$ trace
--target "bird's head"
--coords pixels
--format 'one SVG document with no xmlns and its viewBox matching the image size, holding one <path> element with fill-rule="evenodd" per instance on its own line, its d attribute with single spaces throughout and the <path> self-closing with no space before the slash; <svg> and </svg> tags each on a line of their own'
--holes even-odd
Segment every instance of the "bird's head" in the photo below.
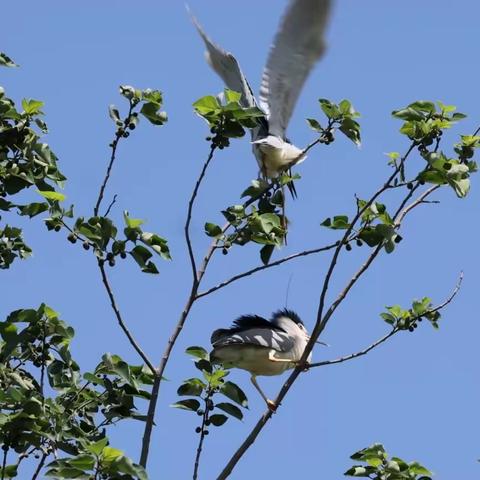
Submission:
<svg viewBox="0 0 480 480">
<path fill-rule="evenodd" d="M 303 322 L 297 314 L 291 310 L 284 309 L 278 311 L 273 314 L 271 321 L 273 324 L 283 329 L 283 330 L 291 335 L 293 335 L 304 338 L 307 342 L 310 336 L 303 323 Z"/>
</svg>

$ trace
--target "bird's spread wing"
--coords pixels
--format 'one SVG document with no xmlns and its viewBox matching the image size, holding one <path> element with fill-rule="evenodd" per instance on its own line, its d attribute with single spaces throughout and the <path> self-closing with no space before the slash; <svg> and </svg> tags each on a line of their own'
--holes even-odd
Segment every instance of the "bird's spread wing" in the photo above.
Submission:
<svg viewBox="0 0 480 480">
<path fill-rule="evenodd" d="M 215 348 L 232 345 L 251 345 L 261 347 L 272 348 L 281 352 L 286 352 L 293 348 L 294 343 L 291 337 L 281 328 L 274 325 L 269 321 L 261 317 L 252 315 L 247 315 L 241 317 L 234 321 L 232 328 L 215 330 L 212 334 L 211 339 L 212 346 Z"/>
<path fill-rule="evenodd" d="M 242 71 L 238 62 L 232 54 L 224 50 L 210 40 L 195 17 L 191 14 L 192 20 L 204 42 L 206 46 L 207 50 L 205 54 L 208 62 L 211 67 L 222 79 L 227 87 L 231 90 L 241 93 L 242 95 L 240 102 L 242 106 L 247 108 L 256 106 L 256 102 L 251 89 Z"/>
<path fill-rule="evenodd" d="M 301 90 L 308 75 L 316 61 L 321 57 L 325 49 L 325 43 L 324 36 L 330 9 L 331 0 L 290 0 L 271 48 L 262 79 L 260 91 L 260 107 L 267 113 L 269 122 L 269 133 L 284 138 L 286 129 Z"/>
</svg>

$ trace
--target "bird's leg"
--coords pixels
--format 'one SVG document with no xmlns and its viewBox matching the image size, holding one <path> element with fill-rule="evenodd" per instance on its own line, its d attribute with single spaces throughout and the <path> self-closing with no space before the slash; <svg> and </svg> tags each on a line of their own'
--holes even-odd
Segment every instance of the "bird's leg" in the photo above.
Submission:
<svg viewBox="0 0 480 480">
<path fill-rule="evenodd" d="M 253 385 L 260 394 L 266 403 L 268 408 L 273 412 L 275 412 L 277 408 L 277 405 L 272 400 L 268 399 L 259 386 L 256 380 L 256 376 L 252 374 L 251 379 L 251 381 Z"/>
</svg>

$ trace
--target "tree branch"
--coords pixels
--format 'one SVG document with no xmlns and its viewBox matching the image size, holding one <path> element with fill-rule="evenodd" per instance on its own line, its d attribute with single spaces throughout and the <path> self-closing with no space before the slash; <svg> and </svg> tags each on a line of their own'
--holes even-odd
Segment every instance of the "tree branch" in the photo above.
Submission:
<svg viewBox="0 0 480 480">
<path fill-rule="evenodd" d="M 288 256 L 265 265 L 258 266 L 242 273 L 236 275 L 202 292 L 199 292 L 196 297 L 198 299 L 208 295 L 238 280 L 254 274 L 260 271 L 280 265 L 294 259 L 304 256 L 306 256 L 333 249 L 337 246 L 337 242 L 326 246 L 300 252 Z"/>
<path fill-rule="evenodd" d="M 109 283 L 107 275 L 105 270 L 104 265 L 99 262 L 98 264 L 102 279 L 103 284 L 106 290 L 113 310 L 117 319 L 118 323 L 120 327 L 126 335 L 129 342 L 145 363 L 149 368 L 154 376 L 158 375 L 155 368 L 147 356 L 140 347 L 129 330 L 124 321 L 117 305 L 115 299 L 113 292 Z"/>
<path fill-rule="evenodd" d="M 45 463 L 46 459 L 48 455 L 45 453 L 44 452 L 37 467 L 33 475 L 31 480 L 36 480 L 41 471 Z"/>
<path fill-rule="evenodd" d="M 361 351 L 344 356 L 336 359 L 313 363 L 308 365 L 308 369 L 317 367 L 342 363 L 365 355 L 386 341 L 395 334 L 402 330 L 395 326 L 391 331 Z M 463 279 L 463 272 L 461 272 L 456 285 L 449 297 L 439 305 L 431 309 L 427 310 L 424 314 L 415 317 L 410 321 L 414 322 L 426 315 L 434 313 L 441 310 L 451 302 L 460 290 Z"/>
<path fill-rule="evenodd" d="M 113 142 L 110 144 L 112 149 L 110 159 L 104 179 L 100 188 L 97 200 L 94 209 L 94 216 L 97 216 L 102 202 L 105 190 L 111 174 L 112 168 L 116 158 L 116 152 L 118 144 L 124 132 L 118 127 Z M 130 100 L 130 105 L 128 114 L 126 118 L 130 118 L 134 105 Z"/>
<path fill-rule="evenodd" d="M 198 277 L 196 263 L 191 240 L 190 235 L 190 225 L 192 217 L 193 208 L 200 186 L 205 175 L 207 169 L 210 163 L 213 158 L 214 153 L 216 149 L 216 145 L 212 145 L 208 157 L 204 164 L 200 174 L 197 180 L 188 204 L 187 215 L 184 230 L 187 247 L 192 269 L 193 277 L 193 281 L 195 285 L 199 282 Z"/>
</svg>

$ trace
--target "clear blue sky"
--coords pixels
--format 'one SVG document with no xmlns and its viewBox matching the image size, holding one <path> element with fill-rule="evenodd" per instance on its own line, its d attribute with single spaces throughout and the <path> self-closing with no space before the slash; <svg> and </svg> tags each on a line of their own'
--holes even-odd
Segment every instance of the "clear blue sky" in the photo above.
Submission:
<svg viewBox="0 0 480 480">
<path fill-rule="evenodd" d="M 145 123 L 122 145 L 107 197 L 119 194 L 113 215 L 120 223 L 123 208 L 148 221 L 147 228 L 169 239 L 174 261 L 160 263 L 161 275 L 154 277 L 142 274 L 129 261 L 111 270 L 111 278 L 124 316 L 147 353 L 157 362 L 188 294 L 190 275 L 182 232 L 187 199 L 208 149 L 205 123 L 192 113 L 191 103 L 203 95 L 217 93 L 223 86 L 204 61 L 202 45 L 180 1 L 98 1 L 69 2 L 49 0 L 45 2 L 6 2 L 2 7 L 1 49 L 21 65 L 21 69 L 0 70 L 0 82 L 13 98 L 31 97 L 44 100 L 50 132 L 47 140 L 59 157 L 67 178 L 66 194 L 79 214 L 90 214 L 108 158 L 113 126 L 106 109 L 111 102 L 125 108 L 117 92 L 120 83 L 163 90 L 170 123 L 158 130 Z M 317 369 L 301 377 L 279 411 L 230 478 L 342 478 L 352 452 L 376 442 L 383 442 L 389 452 L 409 460 L 418 459 L 442 478 L 478 478 L 480 450 L 478 439 L 480 391 L 478 379 L 479 297 L 478 210 L 480 196 L 476 177 L 470 196 L 461 202 L 450 190 L 436 195 L 442 204 L 422 207 L 411 215 L 403 232 L 404 240 L 394 255 L 383 255 L 355 289 L 327 328 L 324 338 L 332 347 L 315 350 L 315 360 L 332 358 L 361 349 L 387 331 L 378 315 L 385 305 L 404 304 L 425 294 L 439 302 L 449 294 L 461 269 L 466 273 L 463 287 L 455 302 L 446 309 L 438 332 L 423 324 L 414 334 L 402 334 L 364 358 L 343 365 Z M 318 147 L 300 167 L 299 200 L 288 205 L 292 222 L 288 247 L 275 256 L 329 243 L 335 236 L 318 225 L 326 216 L 353 213 L 355 193 L 366 198 L 388 174 L 384 152 L 405 150 L 406 142 L 398 133 L 399 123 L 390 117 L 390 111 L 420 98 L 454 104 L 470 117 L 446 137 L 445 148 L 461 133 L 471 133 L 480 121 L 478 78 L 479 6 L 471 0 L 405 0 L 401 2 L 339 0 L 331 20 L 328 53 L 309 78 L 287 133 L 297 146 L 305 145 L 314 138 L 303 118 L 320 115 L 317 98 L 350 99 L 362 115 L 363 146 L 360 150 L 342 138 L 329 147 Z M 293 275 L 288 304 L 312 327 L 321 283 L 329 257 L 320 255 L 296 261 L 237 283 L 197 303 L 176 347 L 162 387 L 150 463 L 151 479 L 183 480 L 191 477 L 198 417 L 169 408 L 179 383 L 195 373 L 183 350 L 192 343 L 208 346 L 211 331 L 248 312 L 266 316 L 284 304 L 287 281 Z M 12 310 L 48 302 L 77 330 L 73 348 L 83 369 L 93 368 L 105 351 L 119 353 L 134 364 L 139 361 L 117 327 L 93 259 L 78 246 L 72 247 L 62 234 L 48 233 L 38 218 L 24 226 L 27 237 L 36 254 L 3 273 L 1 317 Z M 255 90 L 285 1 L 251 1 L 234 2 L 189 0 L 191 7 L 213 39 L 236 55 Z M 200 195 L 193 222 L 195 249 L 200 256 L 208 246 L 202 227 L 205 220 L 221 222 L 220 209 L 234 203 L 257 171 L 246 137 L 218 155 Z M 250 395 L 250 409 L 243 423 L 232 420 L 207 438 L 201 470 L 203 479 L 214 478 L 265 409 L 244 371 L 230 374 Z M 258 263 L 256 248 L 246 247 L 216 258 L 206 279 L 207 286 Z M 129 422 L 112 430 L 113 444 L 138 460 L 142 424 Z M 331 292 L 337 293 L 367 252 L 363 248 L 343 256 Z M 259 381 L 272 397 L 283 382 L 279 377 Z"/>
</svg>

